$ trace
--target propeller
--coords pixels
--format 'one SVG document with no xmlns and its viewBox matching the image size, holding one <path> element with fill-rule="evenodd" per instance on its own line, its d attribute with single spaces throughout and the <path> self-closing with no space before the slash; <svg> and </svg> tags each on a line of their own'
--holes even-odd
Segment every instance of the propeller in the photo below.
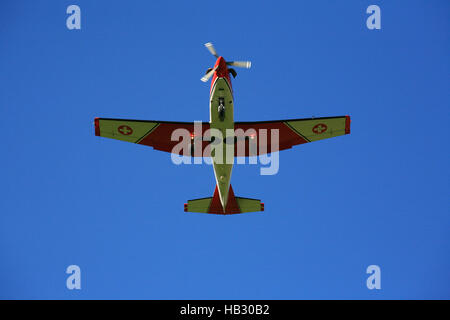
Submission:
<svg viewBox="0 0 450 320">
<path fill-rule="evenodd" d="M 238 67 L 240 67 L 249 69 L 251 66 L 251 62 L 249 61 L 231 61 L 226 63 L 228 64 L 227 65 Z"/>
<path fill-rule="evenodd" d="M 201 79 L 202 82 L 206 82 L 211 78 L 218 67 L 217 65 L 216 67 L 212 69 L 204 75 Z"/>
<path fill-rule="evenodd" d="M 214 47 L 212 43 L 210 42 L 209 42 L 205 44 L 205 47 L 209 50 L 211 54 L 215 56 L 217 59 L 218 57 L 217 52 Z"/>
<path fill-rule="evenodd" d="M 230 61 L 225 63 L 228 64 L 226 65 L 237 67 L 245 68 L 249 69 L 251 66 L 251 62 L 249 61 Z M 209 52 L 217 58 L 219 58 L 219 57 L 216 50 L 211 42 L 209 42 L 205 44 L 205 46 Z M 201 81 L 205 82 L 209 80 L 213 75 L 217 68 L 216 66 L 214 69 L 212 69 L 208 72 L 201 79 Z M 235 72 L 232 72 L 234 77 L 236 76 L 236 72 L 233 70 Z"/>
</svg>

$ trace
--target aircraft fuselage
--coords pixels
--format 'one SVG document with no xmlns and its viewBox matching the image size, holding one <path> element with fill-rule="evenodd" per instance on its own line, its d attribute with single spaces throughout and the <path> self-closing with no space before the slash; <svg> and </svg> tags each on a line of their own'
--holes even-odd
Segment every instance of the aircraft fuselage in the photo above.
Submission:
<svg viewBox="0 0 450 320">
<path fill-rule="evenodd" d="M 225 141 L 227 141 L 227 129 L 231 129 L 234 130 L 234 104 L 230 76 L 225 60 L 221 57 L 219 57 L 216 62 L 217 69 L 211 81 L 210 102 L 210 128 L 220 130 L 221 134 Z M 219 193 L 220 200 L 224 209 L 227 203 L 233 163 L 226 162 L 226 147 L 227 143 L 222 143 L 223 148 L 222 157 L 212 153 L 212 159 L 214 171 Z M 228 141 L 234 141 L 234 134 L 233 137 Z"/>
</svg>

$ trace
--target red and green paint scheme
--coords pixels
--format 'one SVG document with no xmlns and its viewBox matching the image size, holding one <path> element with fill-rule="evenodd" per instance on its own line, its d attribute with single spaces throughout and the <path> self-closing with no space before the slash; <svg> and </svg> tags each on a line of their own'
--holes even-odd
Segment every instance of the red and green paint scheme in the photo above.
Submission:
<svg viewBox="0 0 450 320">
<path fill-rule="evenodd" d="M 297 145 L 343 135 L 350 133 L 350 116 L 345 116 L 248 122 L 234 122 L 234 104 L 230 73 L 235 71 L 229 70 L 228 65 L 242 66 L 242 62 L 235 62 L 227 63 L 224 58 L 213 53 L 217 58 L 214 68 L 210 69 L 208 75 L 212 76 L 210 94 L 210 122 L 201 124 L 203 132 L 211 128 L 219 129 L 225 139 L 227 129 L 242 130 L 248 134 L 244 141 L 244 156 L 251 156 L 288 149 Z M 175 146 L 181 142 L 171 140 L 172 131 L 182 128 L 191 133 L 191 142 L 186 155 L 182 149 L 178 154 L 186 156 L 210 156 L 204 153 L 209 141 L 194 140 L 194 122 L 179 122 L 135 120 L 104 118 L 95 118 L 95 135 L 108 138 L 149 146 L 161 151 L 173 152 Z M 214 193 L 212 197 L 190 200 L 184 205 L 184 211 L 227 215 L 240 213 L 264 211 L 264 205 L 260 200 L 240 197 L 235 196 L 230 183 L 233 164 L 227 164 L 225 160 L 219 162 L 213 154 L 212 159 L 216 182 Z M 273 128 L 279 131 L 279 146 L 271 145 L 270 132 Z M 268 139 L 259 139 L 261 129 L 267 129 Z M 201 153 L 194 153 L 194 146 L 197 143 L 201 144 Z M 256 149 L 249 147 L 253 139 L 257 140 Z M 225 155 L 226 144 L 223 145 Z M 237 154 L 237 148 L 235 144 L 235 154 Z M 265 140 L 265 144 L 260 144 Z"/>
</svg>

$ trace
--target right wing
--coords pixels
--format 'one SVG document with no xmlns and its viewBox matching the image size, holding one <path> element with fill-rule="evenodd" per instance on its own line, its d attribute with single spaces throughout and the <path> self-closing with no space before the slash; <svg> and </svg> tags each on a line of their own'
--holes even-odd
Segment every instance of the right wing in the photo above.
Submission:
<svg viewBox="0 0 450 320">
<path fill-rule="evenodd" d="M 237 141 L 246 141 L 240 153 L 238 145 L 235 149 L 236 156 L 254 156 L 288 149 L 296 145 L 334 137 L 350 133 L 350 116 L 339 116 L 337 117 L 327 117 L 270 121 L 248 122 L 235 122 L 235 133 L 237 137 Z M 274 130 L 278 130 L 278 145 L 272 144 L 271 133 Z M 266 139 L 261 139 L 261 132 L 267 132 Z M 254 142 L 254 149 L 250 150 L 250 144 Z"/>
</svg>

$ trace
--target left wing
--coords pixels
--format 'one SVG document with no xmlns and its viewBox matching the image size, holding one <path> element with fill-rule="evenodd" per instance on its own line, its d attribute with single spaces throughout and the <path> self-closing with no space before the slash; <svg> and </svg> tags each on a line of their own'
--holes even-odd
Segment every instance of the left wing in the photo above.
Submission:
<svg viewBox="0 0 450 320">
<path fill-rule="evenodd" d="M 150 146 L 157 150 L 169 152 L 172 152 L 174 146 L 181 142 L 180 140 L 174 141 L 171 139 L 173 131 L 177 129 L 187 129 L 193 138 L 194 132 L 194 122 L 177 122 L 155 121 L 119 119 L 103 118 L 95 118 L 95 135 L 108 138 L 149 146 Z M 209 123 L 202 123 L 202 132 L 206 131 L 209 127 Z M 207 143 L 209 142 L 202 142 L 202 153 Z M 182 151 L 178 154 L 184 155 Z M 191 152 L 193 156 L 196 153 Z"/>
<path fill-rule="evenodd" d="M 249 156 L 258 155 L 279 151 L 291 148 L 292 146 L 315 141 L 334 137 L 350 133 L 350 116 L 340 116 L 336 117 L 328 117 L 299 119 L 253 122 L 235 122 L 235 133 L 238 137 L 236 141 L 240 141 L 237 129 L 241 129 L 241 140 L 242 142 L 242 136 L 245 136 L 245 151 L 240 153 L 237 146 L 235 149 L 235 155 Z M 273 143 L 271 137 L 271 133 L 274 129 L 278 131 L 278 146 Z M 267 135 L 265 140 L 261 135 L 265 128 Z M 254 141 L 254 148 L 250 153 L 250 144 Z M 242 131 L 246 133 L 242 135 Z"/>
</svg>

